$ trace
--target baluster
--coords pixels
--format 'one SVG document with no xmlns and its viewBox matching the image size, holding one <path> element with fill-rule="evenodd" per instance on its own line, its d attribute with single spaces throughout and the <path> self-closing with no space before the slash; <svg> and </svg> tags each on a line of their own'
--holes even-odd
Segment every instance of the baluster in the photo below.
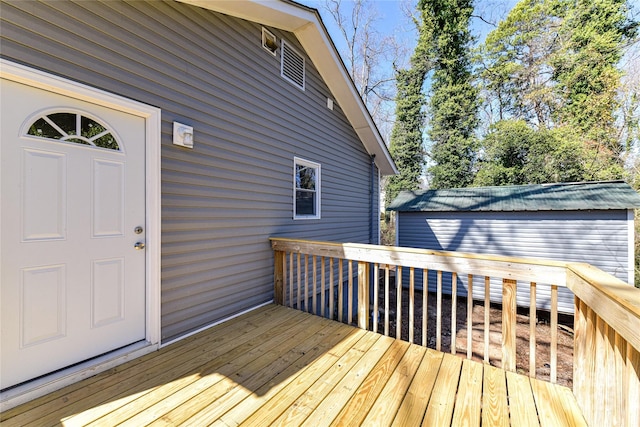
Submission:
<svg viewBox="0 0 640 427">
<path fill-rule="evenodd" d="M 343 322 L 343 310 L 344 306 L 343 289 L 343 259 L 340 258 L 338 264 L 338 318 L 339 322 Z"/>
<path fill-rule="evenodd" d="M 379 272 L 380 274 L 379 268 L 379 264 L 375 262 L 374 266 L 373 291 L 374 289 L 373 306 L 373 331 L 378 333 L 379 311 Z"/>
<path fill-rule="evenodd" d="M 297 255 L 297 309 L 302 311 L 301 302 L 302 291 L 301 290 L 302 283 L 301 282 L 301 255 L 299 252 Z"/>
<path fill-rule="evenodd" d="M 402 315 L 402 266 L 397 266 L 396 277 L 396 330 L 396 339 L 401 339 Z"/>
<path fill-rule="evenodd" d="M 536 291 L 537 285 L 535 282 L 531 282 L 530 287 L 530 305 L 529 318 L 530 326 L 529 330 L 530 342 L 530 348 L 529 352 L 530 358 L 529 365 L 529 375 L 532 379 L 536 377 L 536 335 L 537 313 L 537 298 Z"/>
<path fill-rule="evenodd" d="M 470 359 L 472 358 L 473 336 L 472 338 L 473 330 L 473 275 L 469 273 L 468 278 L 467 306 L 467 358 Z"/>
<path fill-rule="evenodd" d="M 329 281 L 329 318 L 334 321 L 334 258 L 329 258 L 329 268 L 330 272 Z"/>
<path fill-rule="evenodd" d="M 326 293 L 326 285 L 325 278 L 326 280 L 325 271 L 325 267 L 326 261 L 324 256 L 322 256 L 321 259 L 321 313 L 322 317 L 326 317 L 325 313 Z"/>
<path fill-rule="evenodd" d="M 410 267 L 410 274 L 409 305 L 409 332 L 408 330 L 409 335 L 408 339 L 410 343 L 414 343 L 414 296 L 415 280 L 414 282 L 415 276 L 415 271 L 414 267 Z"/>
<path fill-rule="evenodd" d="M 557 346 L 558 324 L 558 289 L 557 285 L 551 285 L 551 292 L 551 345 L 550 354 L 551 359 L 550 363 L 551 367 L 550 382 L 554 384 L 557 382 Z"/>
<path fill-rule="evenodd" d="M 314 254 L 312 257 L 313 263 L 313 284 L 312 305 L 312 312 L 315 316 L 317 313 L 317 258 Z"/>
<path fill-rule="evenodd" d="M 456 353 L 457 315 L 457 273 L 452 271 L 451 288 L 451 301 L 452 305 L 451 310 L 451 329 L 450 333 L 451 341 L 451 353 L 455 355 Z"/>
<path fill-rule="evenodd" d="M 439 351 L 441 350 L 441 340 L 442 318 L 441 320 L 442 314 L 442 271 L 437 271 L 437 299 L 436 304 L 437 302 L 436 323 L 436 350 Z"/>
<path fill-rule="evenodd" d="M 423 277 L 423 287 L 422 324 L 422 344 L 425 348 L 428 346 L 427 338 L 428 316 L 428 273 L 429 273 L 428 269 L 422 269 Z"/>
<path fill-rule="evenodd" d="M 310 312 L 309 303 L 309 276 L 308 269 L 309 259 L 309 255 L 305 253 L 304 262 L 304 294 L 303 294 L 305 310 L 303 311 Z"/>
<path fill-rule="evenodd" d="M 293 252 L 290 252 L 289 255 L 289 307 L 292 308 L 294 307 L 294 259 Z"/>
<path fill-rule="evenodd" d="M 353 324 L 353 261 L 348 259 L 348 317 L 348 324 Z"/>
<path fill-rule="evenodd" d="M 489 343 L 490 309 L 490 277 L 485 275 L 485 284 L 484 307 L 484 363 L 490 363 L 489 352 Z"/>
</svg>

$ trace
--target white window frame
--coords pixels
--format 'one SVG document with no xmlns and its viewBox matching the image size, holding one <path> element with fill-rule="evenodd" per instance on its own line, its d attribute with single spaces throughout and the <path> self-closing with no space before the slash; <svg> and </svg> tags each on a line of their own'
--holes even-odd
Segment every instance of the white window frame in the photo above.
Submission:
<svg viewBox="0 0 640 427">
<path fill-rule="evenodd" d="M 293 219 L 296 220 L 321 219 L 321 164 L 307 160 L 302 158 L 294 157 L 293 172 Z M 297 190 L 297 185 L 296 181 L 297 175 L 297 166 L 303 166 L 315 169 L 315 196 L 314 201 L 316 209 L 315 210 L 315 215 L 298 214 L 296 210 Z"/>
</svg>

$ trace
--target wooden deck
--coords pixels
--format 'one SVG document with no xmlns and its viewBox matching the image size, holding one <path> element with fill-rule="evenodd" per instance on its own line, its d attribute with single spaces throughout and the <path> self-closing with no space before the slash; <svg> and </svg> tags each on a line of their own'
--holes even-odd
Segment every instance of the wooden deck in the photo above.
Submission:
<svg viewBox="0 0 640 427">
<path fill-rule="evenodd" d="M 365 425 L 431 426 L 460 425 L 478 426 L 587 425 L 570 390 L 492 367 L 279 306 L 269 305 L 200 333 L 145 356 L 1 414 L 2 426 L 167 425 L 263 426 L 270 425 L 348 426 Z"/>
</svg>

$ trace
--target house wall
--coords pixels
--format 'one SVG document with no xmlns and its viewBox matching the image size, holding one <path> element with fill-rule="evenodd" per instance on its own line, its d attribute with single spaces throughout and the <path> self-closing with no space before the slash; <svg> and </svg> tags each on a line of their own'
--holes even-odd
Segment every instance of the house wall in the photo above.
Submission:
<svg viewBox="0 0 640 427">
<path fill-rule="evenodd" d="M 493 212 L 400 212 L 398 222 L 398 245 L 438 250 L 500 255 L 516 257 L 548 259 L 562 261 L 587 262 L 627 282 L 633 270 L 628 264 L 629 256 L 627 210 L 611 210 L 607 211 Z M 559 290 L 559 311 L 573 313 L 573 294 L 567 288 Z M 550 308 L 550 287 L 538 286 L 538 306 Z M 527 284 L 518 285 L 517 303 L 522 306 L 529 306 L 529 288 Z M 501 280 L 493 280 L 491 290 L 492 300 L 499 300 L 501 295 Z M 474 283 L 474 298 L 484 298 L 483 280 L 478 278 Z M 458 283 L 460 294 L 466 295 L 466 277 L 460 277 Z M 435 291 L 435 279 L 430 281 L 430 290 Z M 447 291 L 450 291 L 450 277 Z"/>
<path fill-rule="evenodd" d="M 273 56 L 261 47 L 261 25 L 176 2 L 3 2 L 1 3 L 1 55 L 6 58 L 161 108 L 162 112 L 162 250 L 162 338 L 164 342 L 272 299 L 273 258 L 268 236 L 284 236 L 309 239 L 369 243 L 371 235 L 378 236 L 376 220 L 371 234 L 371 161 L 337 103 L 332 111 L 327 108 L 327 98 L 333 96 L 307 57 L 305 92 L 280 77 L 280 56 Z M 295 156 L 322 164 L 321 220 L 293 220 L 293 162 Z M 172 121 L 194 126 L 194 150 L 172 145 Z M 283 38 L 304 55 L 294 35 L 269 28 L 279 39 Z M 373 173 L 377 193 L 378 170 Z"/>
</svg>

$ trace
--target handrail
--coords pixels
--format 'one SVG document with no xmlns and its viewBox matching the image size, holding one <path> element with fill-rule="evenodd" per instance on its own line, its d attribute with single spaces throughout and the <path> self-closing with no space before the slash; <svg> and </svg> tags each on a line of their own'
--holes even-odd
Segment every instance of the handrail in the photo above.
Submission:
<svg viewBox="0 0 640 427">
<path fill-rule="evenodd" d="M 590 265 L 589 264 L 569 264 L 567 283 L 576 296 L 574 352 L 574 383 L 573 390 L 586 418 L 591 425 L 640 425 L 640 290 Z"/>
<path fill-rule="evenodd" d="M 282 238 L 271 238 L 272 247 L 274 251 L 284 250 L 304 253 L 309 255 L 330 257 L 385 264 L 444 271 L 461 271 L 479 276 L 487 276 L 502 277 L 508 279 L 552 283 L 561 286 L 566 286 L 566 271 L 567 263 L 555 261 L 547 261 L 491 255 L 483 255 L 455 252 L 437 251 L 412 248 L 350 243 L 341 243 L 301 240 Z"/>
<path fill-rule="evenodd" d="M 536 295 L 541 286 L 550 288 L 551 353 L 549 381 L 555 382 L 557 366 L 558 287 L 568 287 L 575 295 L 574 376 L 574 393 L 588 422 L 593 425 L 638 425 L 640 410 L 640 291 L 588 264 L 560 262 L 374 245 L 309 241 L 283 238 L 270 238 L 275 257 L 274 282 L 275 302 L 350 323 L 354 322 L 352 308 L 357 304 L 355 315 L 359 327 L 393 336 L 392 324 L 395 320 L 395 336 L 401 338 L 403 321 L 410 325 L 408 339 L 414 341 L 413 329 L 422 326 L 422 345 L 427 345 L 427 292 L 422 292 L 422 325 L 414 324 L 415 296 L 416 287 L 428 288 L 429 272 L 435 272 L 437 285 L 436 349 L 440 350 L 442 335 L 443 274 L 448 275 L 452 284 L 463 278 L 467 281 L 469 295 L 474 295 L 472 289 L 482 288 L 484 280 L 484 360 L 489 363 L 489 311 L 491 278 L 501 279 L 502 329 L 502 369 L 516 371 L 516 351 L 529 351 L 529 375 L 536 378 L 536 308 Z M 515 324 L 517 284 L 527 283 L 530 290 L 530 342 L 528 348 L 516 348 Z M 452 286 L 451 353 L 457 353 L 455 334 L 457 286 Z M 471 340 L 472 326 L 467 322 L 467 358 L 472 357 Z M 403 312 L 401 300 L 408 287 L 409 313 Z M 472 317 L 473 298 L 467 298 L 467 319 Z M 398 283 L 393 285 L 390 277 L 395 272 Z M 396 298 L 395 308 L 390 305 L 390 297 Z"/>
</svg>

